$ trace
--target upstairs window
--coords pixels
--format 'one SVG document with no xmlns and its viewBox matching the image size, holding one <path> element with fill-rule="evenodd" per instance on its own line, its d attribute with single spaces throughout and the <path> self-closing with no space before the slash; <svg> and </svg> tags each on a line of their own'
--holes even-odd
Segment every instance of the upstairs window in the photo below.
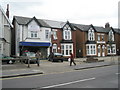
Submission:
<svg viewBox="0 0 120 90">
<path fill-rule="evenodd" d="M 94 31 L 91 27 L 88 32 L 88 40 L 90 41 L 94 41 L 95 39 Z"/>
<path fill-rule="evenodd" d="M 53 31 L 53 39 L 56 40 L 57 38 L 57 31 Z"/>
<path fill-rule="evenodd" d="M 31 38 L 37 38 L 38 36 L 38 32 L 36 31 L 31 31 Z"/>
<path fill-rule="evenodd" d="M 69 25 L 66 25 L 63 29 L 63 39 L 67 40 L 71 40 L 71 27 L 70 29 Z"/>
<path fill-rule="evenodd" d="M 114 41 L 114 34 L 112 30 L 110 30 L 109 35 L 108 39 L 109 37 L 109 41 Z"/>
<path fill-rule="evenodd" d="M 49 39 L 49 30 L 45 30 L 45 38 L 48 39 Z"/>
</svg>

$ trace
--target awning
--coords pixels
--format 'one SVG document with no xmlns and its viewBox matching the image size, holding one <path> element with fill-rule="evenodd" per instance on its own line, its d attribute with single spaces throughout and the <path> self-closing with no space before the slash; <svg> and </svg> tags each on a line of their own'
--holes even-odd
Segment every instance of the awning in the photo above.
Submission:
<svg viewBox="0 0 120 90">
<path fill-rule="evenodd" d="M 50 43 L 44 42 L 20 42 L 19 45 L 22 46 L 50 46 Z"/>
</svg>

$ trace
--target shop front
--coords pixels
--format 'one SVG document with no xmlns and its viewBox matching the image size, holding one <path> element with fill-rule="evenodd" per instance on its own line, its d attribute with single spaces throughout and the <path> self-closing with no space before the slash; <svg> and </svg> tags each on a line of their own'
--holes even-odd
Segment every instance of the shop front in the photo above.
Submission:
<svg viewBox="0 0 120 90">
<path fill-rule="evenodd" d="M 23 55 L 26 50 L 30 52 L 34 52 L 35 53 L 39 50 L 41 53 L 41 59 L 46 59 L 48 57 L 50 50 L 49 52 L 50 48 L 50 43 L 48 42 L 21 42 L 19 43 L 20 47 L 20 55 Z"/>
</svg>

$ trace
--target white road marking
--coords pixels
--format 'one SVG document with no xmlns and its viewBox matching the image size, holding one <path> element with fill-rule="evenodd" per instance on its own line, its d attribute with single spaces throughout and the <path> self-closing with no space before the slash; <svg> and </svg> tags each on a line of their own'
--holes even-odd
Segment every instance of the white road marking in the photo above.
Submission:
<svg viewBox="0 0 120 90">
<path fill-rule="evenodd" d="M 120 73 L 114 73 L 118 75 L 120 74 Z"/>
<path fill-rule="evenodd" d="M 67 85 L 80 82 L 92 80 L 96 79 L 94 78 L 91 78 L 87 79 L 79 80 L 75 81 L 66 83 L 54 85 L 43 87 L 41 88 L 51 88 L 60 86 Z"/>
</svg>

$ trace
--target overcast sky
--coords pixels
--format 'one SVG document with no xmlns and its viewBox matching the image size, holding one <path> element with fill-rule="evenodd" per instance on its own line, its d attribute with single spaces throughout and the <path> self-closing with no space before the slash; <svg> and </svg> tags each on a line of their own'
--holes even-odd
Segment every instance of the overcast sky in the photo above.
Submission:
<svg viewBox="0 0 120 90">
<path fill-rule="evenodd" d="M 9 4 L 10 10 L 10 19 L 12 20 L 14 15 L 16 16 L 31 17 L 31 18 L 35 16 L 38 19 L 47 19 L 51 20 L 60 21 L 66 22 L 67 20 L 71 22 L 72 23 L 82 24 L 86 24 L 87 25 L 92 24 L 96 26 L 104 26 L 106 22 L 109 22 L 112 27 L 118 27 L 118 4 L 119 0 L 18 0 L 0 0 L 0 4 L 4 10 L 5 12 L 6 10 L 6 4 Z"/>
</svg>

